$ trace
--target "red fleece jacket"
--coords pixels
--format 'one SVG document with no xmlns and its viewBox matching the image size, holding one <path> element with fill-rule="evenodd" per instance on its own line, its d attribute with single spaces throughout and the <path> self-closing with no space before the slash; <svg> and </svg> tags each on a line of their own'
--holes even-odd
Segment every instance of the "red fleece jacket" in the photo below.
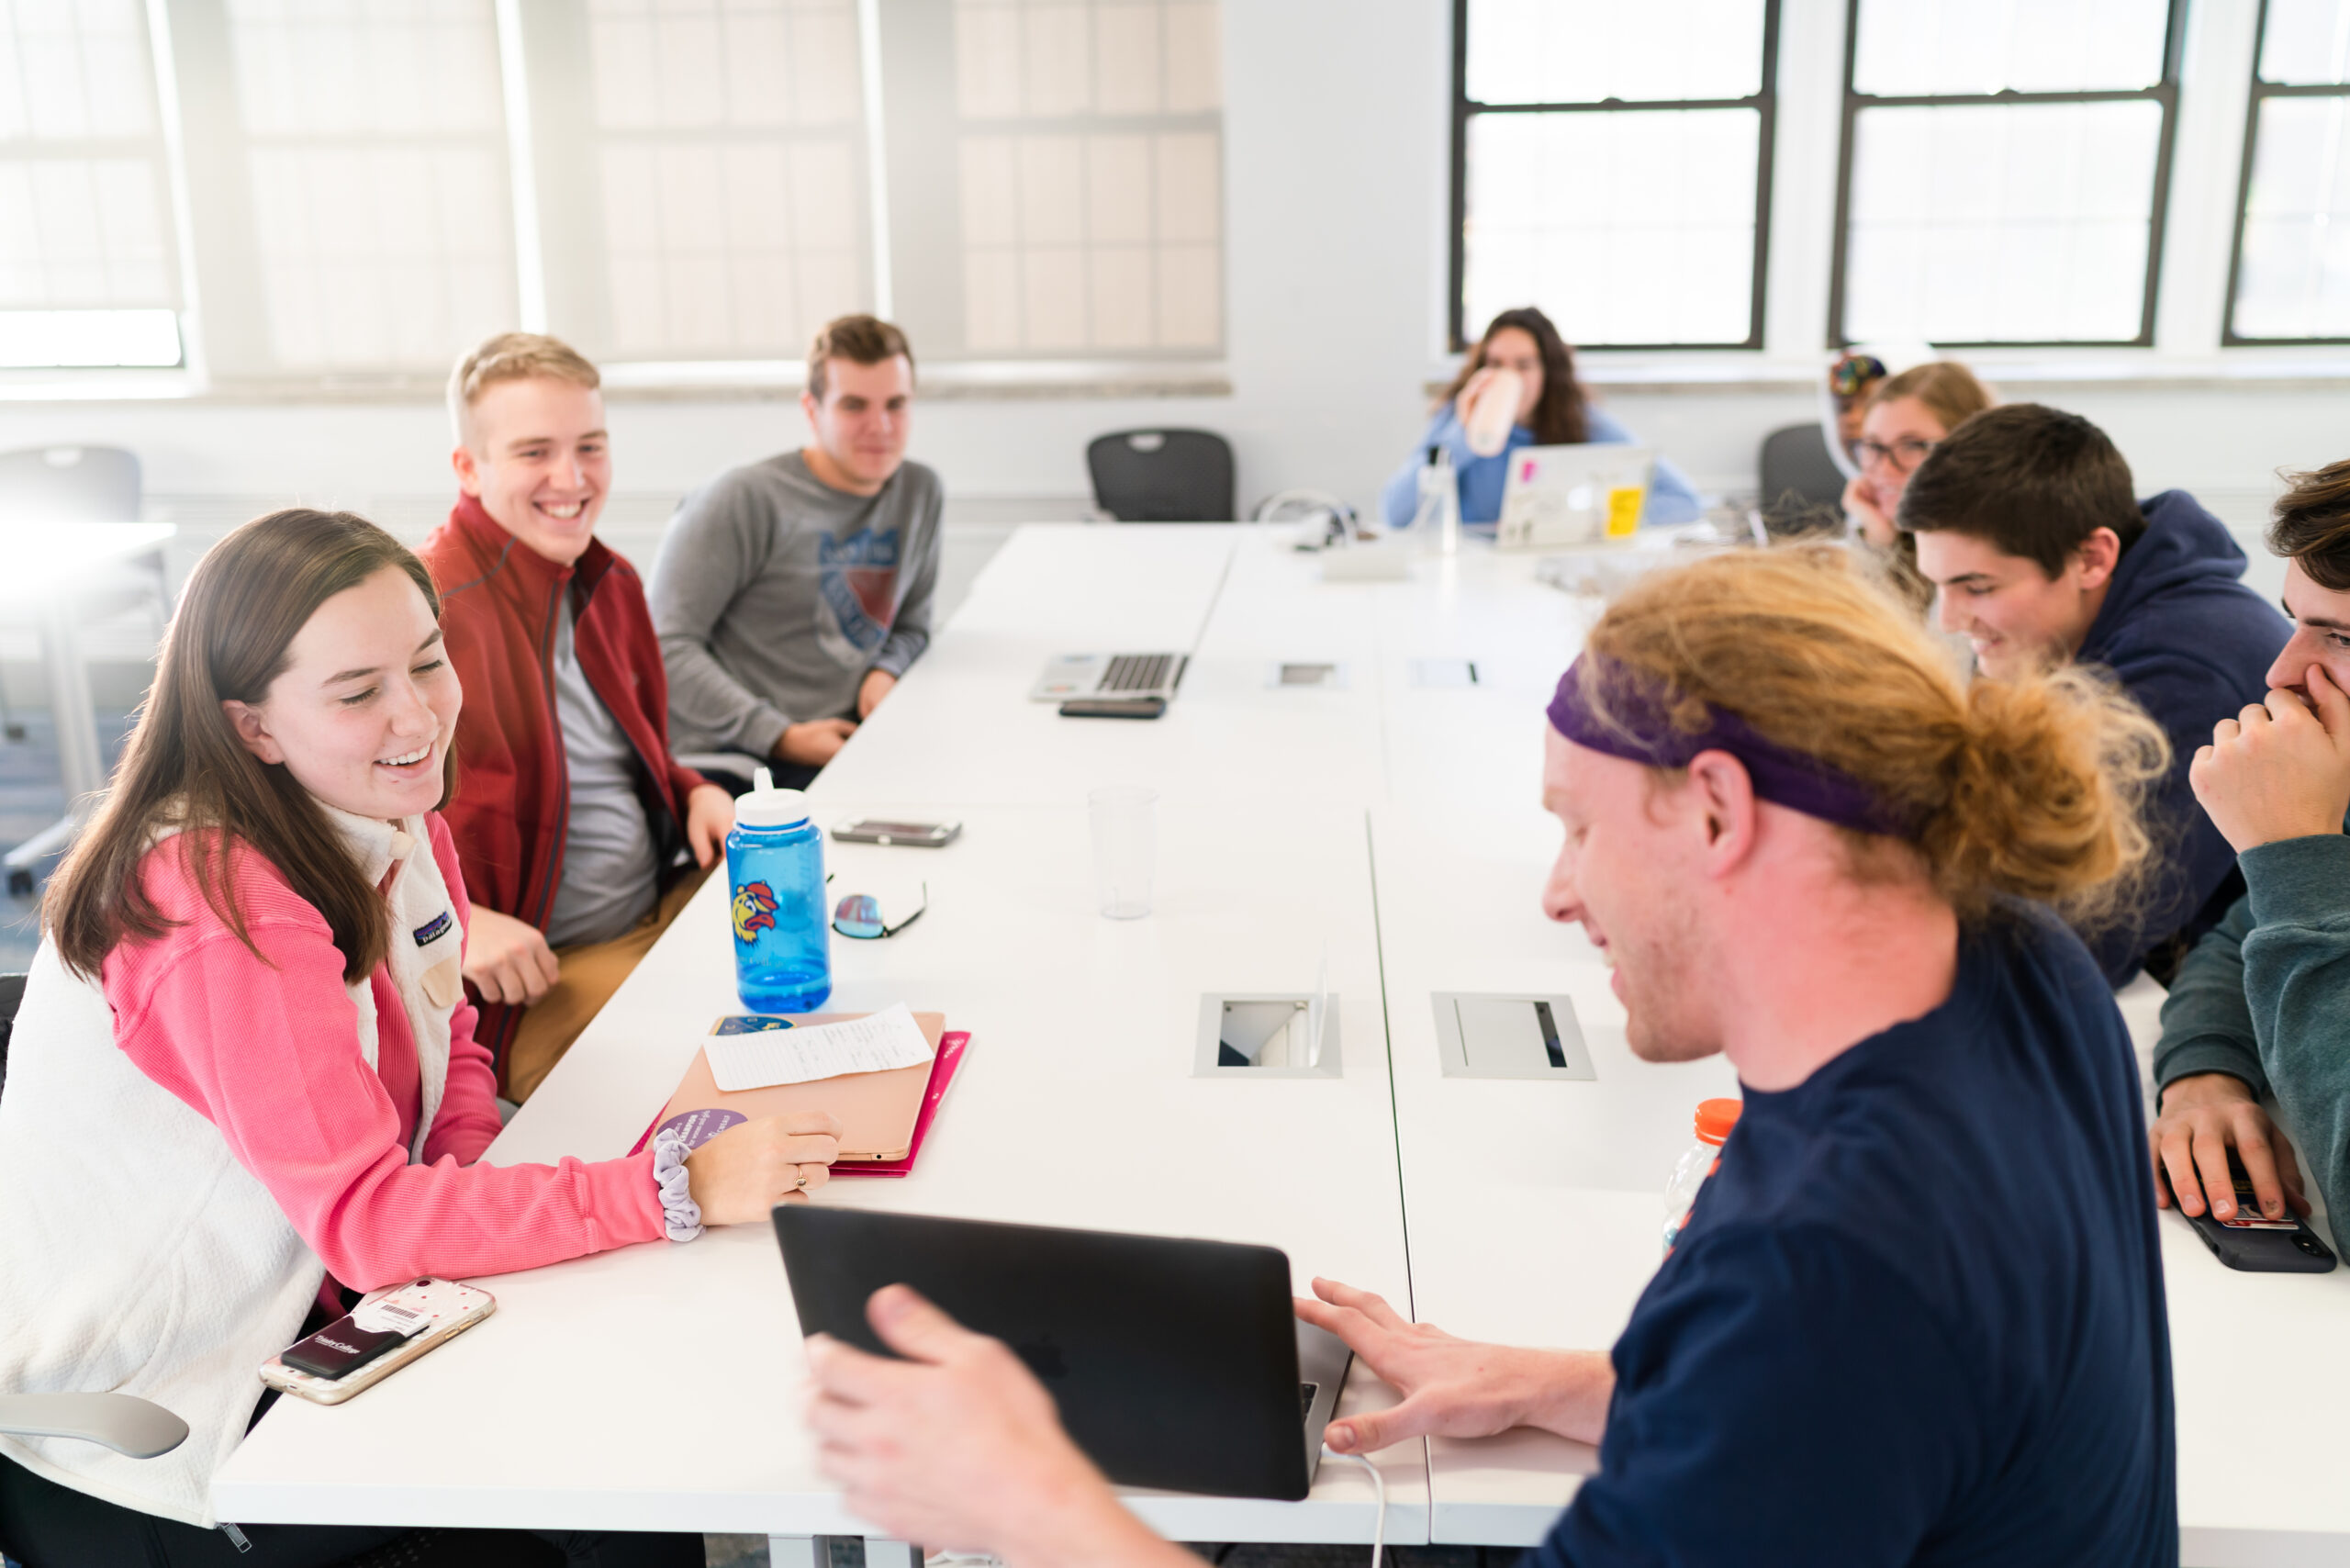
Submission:
<svg viewBox="0 0 2350 1568">
<path fill-rule="evenodd" d="M 568 774 L 554 694 L 553 658 L 560 593 L 573 594 L 575 648 L 582 673 L 629 738 L 639 757 L 640 792 L 651 822 L 659 864 L 667 868 L 683 844 L 687 798 L 704 779 L 671 756 L 666 734 L 668 702 L 665 667 L 641 580 L 630 565 L 596 540 L 572 566 L 558 566 L 526 547 L 466 495 L 419 551 L 442 594 L 445 642 L 464 693 L 457 732 L 458 789 L 443 813 L 454 837 L 470 901 L 544 930 L 562 876 L 569 803 Z M 484 1003 L 476 1036 L 494 1052 L 499 1073 L 521 1009 Z"/>
</svg>

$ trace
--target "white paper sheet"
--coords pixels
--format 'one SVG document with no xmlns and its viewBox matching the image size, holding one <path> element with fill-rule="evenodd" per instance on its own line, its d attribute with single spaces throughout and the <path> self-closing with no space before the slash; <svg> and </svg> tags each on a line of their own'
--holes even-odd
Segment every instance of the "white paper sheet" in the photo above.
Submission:
<svg viewBox="0 0 2350 1568">
<path fill-rule="evenodd" d="M 901 1003 L 860 1019 L 828 1025 L 711 1037 L 704 1045 L 715 1082 L 722 1091 L 732 1092 L 811 1081 L 848 1074 L 888 1070 L 929 1062 L 932 1047 L 905 1003 Z"/>
</svg>

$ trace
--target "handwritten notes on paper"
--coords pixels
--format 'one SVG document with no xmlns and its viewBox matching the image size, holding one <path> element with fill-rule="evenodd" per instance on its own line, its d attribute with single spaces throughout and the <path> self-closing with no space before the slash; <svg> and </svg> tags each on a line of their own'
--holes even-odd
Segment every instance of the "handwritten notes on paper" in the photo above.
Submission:
<svg viewBox="0 0 2350 1568">
<path fill-rule="evenodd" d="M 767 1032 L 712 1036 L 704 1045 L 715 1082 L 722 1091 L 734 1092 L 811 1081 L 845 1075 L 889 1070 L 929 1062 L 932 1047 L 905 1003 L 851 1021 Z"/>
</svg>

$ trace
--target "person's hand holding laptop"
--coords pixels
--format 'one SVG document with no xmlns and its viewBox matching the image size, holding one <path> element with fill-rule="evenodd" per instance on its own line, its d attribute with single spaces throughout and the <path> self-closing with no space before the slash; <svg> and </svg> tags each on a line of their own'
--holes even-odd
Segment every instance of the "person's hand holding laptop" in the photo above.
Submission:
<svg viewBox="0 0 2350 1568">
<path fill-rule="evenodd" d="M 1156 1536 L 1119 1503 L 1109 1480 L 1063 1428 L 1052 1394 L 1004 1340 L 970 1331 L 909 1286 L 892 1283 L 870 1294 L 864 1311 L 875 1337 L 896 1359 L 866 1352 L 820 1331 L 807 1340 L 811 1388 L 805 1418 L 819 1445 L 819 1466 L 852 1511 L 901 1539 L 955 1550 L 986 1551 L 1016 1564 L 1174 1565 L 1196 1561 Z M 1298 1318 L 1334 1336 L 1405 1397 L 1392 1408 L 1358 1412 L 1310 1435 L 1340 1454 L 1365 1454 L 1426 1435 L 1476 1439 L 1527 1426 L 1592 1444 L 1599 1441 L 1615 1378 L 1605 1352 L 1531 1350 L 1467 1341 L 1403 1317 L 1377 1294 L 1316 1278 L 1315 1297 L 1294 1299 Z"/>
</svg>

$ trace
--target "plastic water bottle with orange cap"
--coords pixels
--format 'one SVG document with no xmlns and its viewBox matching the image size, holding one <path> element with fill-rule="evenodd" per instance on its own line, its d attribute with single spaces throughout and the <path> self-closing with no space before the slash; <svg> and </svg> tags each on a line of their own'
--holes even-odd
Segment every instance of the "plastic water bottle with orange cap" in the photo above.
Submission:
<svg viewBox="0 0 2350 1568">
<path fill-rule="evenodd" d="M 1688 1222 L 1698 1193 L 1707 1179 L 1718 1168 L 1720 1153 L 1742 1110 L 1742 1102 L 1733 1098 L 1718 1098 L 1701 1102 L 1694 1118 L 1696 1142 L 1678 1159 L 1665 1193 L 1667 1219 L 1662 1232 L 1663 1250 L 1669 1256 Z"/>
</svg>

